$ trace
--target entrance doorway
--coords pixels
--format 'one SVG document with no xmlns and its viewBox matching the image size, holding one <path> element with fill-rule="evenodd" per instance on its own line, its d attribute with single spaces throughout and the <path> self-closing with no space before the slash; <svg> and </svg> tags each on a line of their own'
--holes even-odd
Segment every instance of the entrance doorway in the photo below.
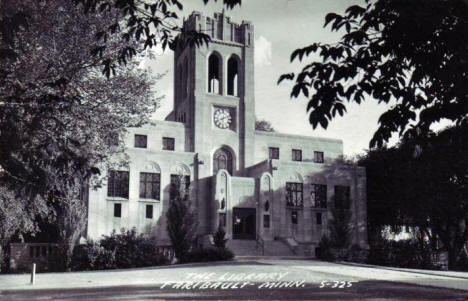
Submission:
<svg viewBox="0 0 468 301">
<path fill-rule="evenodd" d="M 233 208 L 233 239 L 256 239 L 256 208 Z"/>
</svg>

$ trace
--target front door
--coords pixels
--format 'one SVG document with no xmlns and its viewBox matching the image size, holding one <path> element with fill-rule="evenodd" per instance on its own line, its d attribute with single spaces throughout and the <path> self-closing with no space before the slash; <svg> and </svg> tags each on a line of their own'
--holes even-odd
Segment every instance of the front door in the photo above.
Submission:
<svg viewBox="0 0 468 301">
<path fill-rule="evenodd" d="M 233 239 L 256 239 L 256 208 L 233 208 Z"/>
</svg>

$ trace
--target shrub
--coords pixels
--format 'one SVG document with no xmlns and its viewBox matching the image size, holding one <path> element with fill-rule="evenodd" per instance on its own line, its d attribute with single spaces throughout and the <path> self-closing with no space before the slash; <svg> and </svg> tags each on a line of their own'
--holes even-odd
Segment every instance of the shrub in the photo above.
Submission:
<svg viewBox="0 0 468 301">
<path fill-rule="evenodd" d="M 368 251 L 355 244 L 348 248 L 342 248 L 336 247 L 333 243 L 328 237 L 328 236 L 323 235 L 316 250 L 316 258 L 327 261 L 348 261 L 362 263 L 366 263 L 368 256 Z"/>
<path fill-rule="evenodd" d="M 73 253 L 71 263 L 71 269 L 76 271 L 87 270 L 97 270 L 110 269 L 117 268 L 115 261 L 115 253 L 106 249 L 100 245 L 93 242 L 88 243 L 88 244 L 75 247 Z"/>
<path fill-rule="evenodd" d="M 348 251 L 346 261 L 354 262 L 359 263 L 367 263 L 368 259 L 368 255 L 369 251 L 365 249 L 362 249 L 359 245 L 355 244 L 354 243 Z"/>
<path fill-rule="evenodd" d="M 332 249 L 333 247 L 330 239 L 325 235 L 323 235 L 319 243 L 318 247 L 316 251 L 316 257 L 319 259 L 327 261 L 334 261 L 335 259 L 335 254 L 333 250 Z"/>
<path fill-rule="evenodd" d="M 217 248 L 221 249 L 225 249 L 226 247 L 226 243 L 228 239 L 225 238 L 226 233 L 224 229 L 220 224 L 214 236 L 214 243 Z"/>
<path fill-rule="evenodd" d="M 76 248 L 73 254 L 71 266 L 73 270 L 95 270 L 119 268 L 126 268 L 141 267 L 168 264 L 170 260 L 158 252 L 159 250 L 154 239 L 146 237 L 141 234 L 137 235 L 135 227 L 131 230 L 126 231 L 122 229 L 119 235 L 115 231 L 109 236 L 104 236 L 99 243 L 90 243 Z"/>
<path fill-rule="evenodd" d="M 225 248 L 207 248 L 205 249 L 200 249 L 191 251 L 188 253 L 184 262 L 198 262 L 219 261 L 225 261 L 234 259 L 234 254 L 229 250 Z"/>
<path fill-rule="evenodd" d="M 116 234 L 115 230 L 110 236 L 106 236 L 100 241 L 100 245 L 106 250 L 114 252 L 115 256 L 115 261 L 117 268 L 128 268 L 149 266 L 165 264 L 168 263 L 168 259 L 161 255 L 157 247 L 156 240 L 151 238 L 146 237 L 142 234 L 138 235 L 135 228 L 127 231 L 122 229 L 120 234 Z"/>
<path fill-rule="evenodd" d="M 338 260 L 340 261 L 349 260 L 356 257 L 353 253 L 353 247 L 350 247 L 351 238 L 349 225 L 350 215 L 349 210 L 334 207 L 331 209 L 332 217 L 329 224 L 330 236 L 323 235 L 316 251 L 316 257 L 326 261 L 333 261 Z"/>
<path fill-rule="evenodd" d="M 398 241 L 390 240 L 383 240 L 371 247 L 369 254 L 369 263 L 373 264 L 409 268 L 418 268 L 433 269 L 437 268 L 432 263 L 430 258 L 431 250 L 429 243 L 423 243 L 413 240 L 402 240 Z"/>
<path fill-rule="evenodd" d="M 460 257 L 455 266 L 455 270 L 460 271 L 468 271 L 468 257 L 466 253 L 467 252 L 463 252 L 460 256 Z"/>
</svg>

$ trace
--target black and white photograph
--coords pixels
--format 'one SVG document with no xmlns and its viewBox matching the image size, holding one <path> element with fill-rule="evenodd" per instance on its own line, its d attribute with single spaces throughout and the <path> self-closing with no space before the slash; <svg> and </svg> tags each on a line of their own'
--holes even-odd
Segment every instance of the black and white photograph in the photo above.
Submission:
<svg viewBox="0 0 468 301">
<path fill-rule="evenodd" d="M 468 0 L 0 0 L 0 300 L 434 300 L 455 301 L 468 300 Z"/>
</svg>

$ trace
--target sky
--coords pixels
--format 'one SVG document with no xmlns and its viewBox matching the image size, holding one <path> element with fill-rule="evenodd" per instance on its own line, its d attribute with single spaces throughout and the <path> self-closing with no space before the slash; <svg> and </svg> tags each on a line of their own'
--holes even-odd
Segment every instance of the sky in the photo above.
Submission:
<svg viewBox="0 0 468 301">
<path fill-rule="evenodd" d="M 379 104 L 374 100 L 368 100 L 360 105 L 354 104 L 347 104 L 347 113 L 342 117 L 338 116 L 331 122 L 326 130 L 319 128 L 313 129 L 309 122 L 306 110 L 307 98 L 289 98 L 293 83 L 286 81 L 277 86 L 277 80 L 282 73 L 297 72 L 301 65 L 297 63 L 291 64 L 289 59 L 291 54 L 295 49 L 303 47 L 315 42 L 330 43 L 336 42 L 341 35 L 335 33 L 331 33 L 329 28 L 323 28 L 324 20 L 327 13 L 331 12 L 342 13 L 351 5 L 365 3 L 358 0 L 336 0 L 328 1 L 306 0 L 244 0 L 241 7 L 238 6 L 232 10 L 226 10 L 226 14 L 236 23 L 246 20 L 253 22 L 255 33 L 255 97 L 257 118 L 270 121 L 273 127 L 277 132 L 320 137 L 343 139 L 345 156 L 353 156 L 364 152 L 368 147 L 373 134 L 377 129 L 379 116 L 388 109 L 388 105 Z M 163 120 L 172 109 L 173 95 L 173 52 L 155 49 L 156 59 L 143 63 L 157 73 L 167 74 L 154 85 L 159 95 L 166 95 L 154 117 L 159 120 Z M 208 5 L 204 5 L 202 0 L 187 0 L 182 2 L 184 7 L 180 15 L 187 17 L 194 9 L 212 17 L 214 12 L 222 12 L 222 0 L 215 1 L 211 0 Z"/>
</svg>

